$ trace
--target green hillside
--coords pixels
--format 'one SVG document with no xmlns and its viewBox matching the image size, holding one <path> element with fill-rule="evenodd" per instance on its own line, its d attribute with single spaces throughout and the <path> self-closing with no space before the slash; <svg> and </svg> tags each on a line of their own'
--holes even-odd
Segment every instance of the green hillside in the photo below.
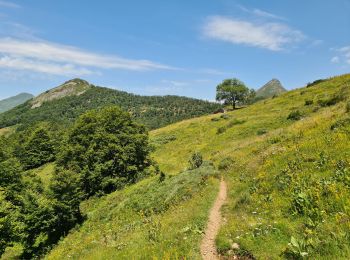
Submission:
<svg viewBox="0 0 350 260">
<path fill-rule="evenodd" d="M 11 109 L 19 105 L 24 103 L 30 99 L 32 99 L 34 96 L 30 94 L 26 93 L 22 93 L 17 95 L 6 99 L 0 100 L 0 113 L 2 113 Z"/>
<path fill-rule="evenodd" d="M 259 99 L 263 99 L 279 95 L 286 92 L 287 91 L 282 85 L 280 81 L 276 79 L 273 79 L 267 83 L 259 89 L 256 92 L 256 98 Z"/>
<path fill-rule="evenodd" d="M 236 254 L 260 259 L 299 258 L 303 255 L 315 259 L 349 258 L 350 252 L 349 234 L 350 205 L 348 179 L 350 168 L 350 75 L 343 75 L 323 82 L 308 88 L 297 89 L 270 100 L 262 101 L 247 108 L 220 115 L 213 115 L 184 121 L 153 131 L 150 136 L 157 150 L 152 155 L 167 175 L 166 180 L 170 182 L 179 180 L 187 175 L 196 178 L 194 173 L 181 173 L 188 165 L 188 159 L 193 152 L 198 151 L 208 160 L 212 161 L 224 176 L 229 188 L 229 197 L 223 212 L 225 221 L 216 242 L 220 253 L 227 256 Z M 175 202 L 175 206 L 161 213 L 155 212 L 143 220 L 145 224 L 140 226 L 135 213 L 115 213 L 133 210 L 134 206 L 128 208 L 129 203 L 148 210 L 154 210 L 153 199 L 147 199 L 149 195 L 159 197 L 175 193 L 173 185 L 152 183 L 153 179 L 148 179 L 128 189 L 112 194 L 101 200 L 86 202 L 84 209 L 89 217 L 83 226 L 70 234 L 48 255 L 48 259 L 59 259 L 68 255 L 78 259 L 96 259 L 138 257 L 180 258 L 185 257 L 199 259 L 199 243 L 205 220 L 219 182 L 209 182 L 207 188 L 185 201 Z M 239 243 L 240 249 L 234 251 L 230 248 L 233 243 Z M 133 192 L 143 194 L 145 198 L 135 198 Z M 191 192 L 197 185 L 185 184 Z M 156 208 L 168 200 L 162 198 Z M 149 185 L 144 191 L 138 190 Z"/>
<path fill-rule="evenodd" d="M 83 80 L 77 79 L 66 82 L 60 86 L 44 93 L 32 100 L 0 115 L 0 128 L 21 124 L 23 129 L 29 126 L 44 121 L 53 122 L 61 124 L 71 124 L 80 115 L 89 110 L 112 105 L 117 105 L 130 112 L 137 121 L 144 124 L 151 129 L 161 127 L 175 122 L 194 117 L 211 113 L 220 108 L 219 104 L 209 102 L 185 97 L 173 96 L 143 96 L 131 94 L 126 92 L 99 87 L 94 86 Z"/>
<path fill-rule="evenodd" d="M 36 128 L 14 133 L 8 137 L 0 137 L 0 178 L 4 168 L 18 177 L 20 172 L 24 181 L 16 183 L 5 174 L 4 183 L 0 182 L 0 196 L 6 200 L 0 201 L 0 222 L 10 226 L 1 225 L 0 247 L 4 248 L 4 258 L 45 254 L 46 259 L 200 259 L 200 244 L 208 218 L 208 213 L 218 192 L 219 178 L 223 175 L 228 187 L 228 198 L 222 211 L 223 221 L 216 243 L 219 253 L 228 258 L 236 255 L 252 259 L 348 259 L 350 255 L 350 181 L 350 74 L 321 81 L 310 86 L 285 93 L 275 98 L 261 101 L 245 108 L 222 114 L 210 115 L 182 121 L 150 132 L 150 141 L 153 147 L 152 158 L 156 163 L 138 179 L 109 194 L 101 193 L 97 196 L 87 197 L 80 203 L 76 186 L 87 176 L 93 180 L 110 167 L 120 167 L 112 160 L 114 153 L 108 152 L 107 146 L 115 151 L 132 153 L 133 147 L 129 145 L 119 145 L 118 141 L 133 137 L 135 141 L 146 136 L 141 126 L 136 132 L 126 124 L 126 133 L 120 133 L 118 120 L 112 117 L 114 109 L 89 112 L 79 119 L 63 140 L 55 125 L 41 124 Z M 37 152 L 41 167 L 21 171 L 13 158 L 8 159 L 12 153 L 21 160 L 26 153 L 31 156 L 33 152 Z M 57 216 L 70 225 L 61 227 L 66 229 L 57 245 L 50 239 L 57 230 Z M 191 170 L 189 161 L 194 153 L 203 155 L 204 163 L 198 168 Z M 43 158 L 37 148 L 37 142 L 47 151 L 56 150 L 58 160 Z M 84 219 L 77 221 L 71 213 L 79 206 Z M 25 241 L 25 255 L 23 245 L 18 243 L 8 244 L 7 235 L 14 241 Z M 134 172 L 137 165 L 130 165 L 122 168 Z M 10 204 L 13 197 L 24 204 Z M 57 192 L 63 192 L 64 196 L 52 197 Z M 14 237 L 8 230 L 15 232 L 23 231 Z M 18 221 L 12 225 L 8 224 L 11 219 Z M 121 157 L 127 163 L 127 153 Z M 124 179 L 116 177 L 116 184 Z M 86 95 L 92 88 L 76 98 Z M 132 136 L 124 135 L 131 130 Z M 130 122 L 127 114 L 122 115 Z M 10 182 L 12 186 L 6 186 L 6 182 Z M 94 156 L 99 160 L 91 160 Z"/>
</svg>

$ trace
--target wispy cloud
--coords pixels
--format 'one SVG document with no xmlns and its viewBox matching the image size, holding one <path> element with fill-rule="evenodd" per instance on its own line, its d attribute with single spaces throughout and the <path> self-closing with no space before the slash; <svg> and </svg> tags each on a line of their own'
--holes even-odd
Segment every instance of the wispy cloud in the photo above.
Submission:
<svg viewBox="0 0 350 260">
<path fill-rule="evenodd" d="M 26 41 L 10 38 L 0 38 L 0 66 L 4 68 L 27 70 L 51 74 L 62 75 L 82 75 L 94 73 L 98 69 L 118 69 L 139 71 L 163 69 L 167 70 L 175 68 L 148 60 L 140 60 L 128 59 L 111 55 L 104 55 L 79 49 L 75 47 L 47 42 L 41 41 Z"/>
<path fill-rule="evenodd" d="M 189 83 L 187 82 L 182 81 L 168 80 L 161 80 L 162 84 L 163 83 L 177 87 L 181 87 L 189 85 Z"/>
<path fill-rule="evenodd" d="M 349 46 L 345 46 L 340 48 L 334 48 L 330 50 L 335 50 L 338 54 L 338 55 L 332 58 L 331 61 L 332 62 L 334 63 L 334 60 L 337 56 L 337 61 L 336 63 L 344 62 L 348 64 L 350 64 L 350 44 Z"/>
<path fill-rule="evenodd" d="M 339 63 L 340 60 L 338 56 L 335 56 L 331 58 L 331 63 Z"/>
<path fill-rule="evenodd" d="M 0 7 L 13 8 L 20 8 L 21 6 L 13 2 L 0 0 Z"/>
<path fill-rule="evenodd" d="M 271 19 L 286 20 L 287 20 L 286 18 L 272 13 L 270 12 L 264 11 L 260 9 L 254 8 L 256 9 L 250 9 L 242 5 L 237 5 L 238 8 L 245 12 L 253 15 L 262 17 Z"/>
<path fill-rule="evenodd" d="M 286 25 L 281 23 L 257 23 L 219 16 L 212 16 L 214 17 L 209 17 L 203 29 L 203 33 L 206 37 L 228 42 L 235 44 L 240 44 L 263 48 L 273 51 L 279 51 L 284 49 L 287 45 L 299 42 L 305 38 L 304 34 L 297 30 L 293 29 Z"/>
<path fill-rule="evenodd" d="M 287 20 L 287 19 L 281 16 L 276 15 L 272 13 L 258 9 L 253 9 L 252 12 L 254 14 L 258 16 L 259 16 L 267 18 L 283 20 Z"/>
</svg>

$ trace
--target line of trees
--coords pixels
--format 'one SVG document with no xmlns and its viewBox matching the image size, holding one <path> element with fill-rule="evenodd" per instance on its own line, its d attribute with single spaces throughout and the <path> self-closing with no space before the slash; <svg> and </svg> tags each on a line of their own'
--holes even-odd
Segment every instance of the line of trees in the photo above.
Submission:
<svg viewBox="0 0 350 260">
<path fill-rule="evenodd" d="M 149 167 L 152 163 L 149 156 L 151 150 L 148 139 L 148 134 L 144 126 L 135 123 L 129 113 L 123 111 L 117 107 L 109 107 L 99 111 L 95 110 L 86 113 L 77 120 L 73 127 L 67 130 L 61 127 L 52 124 L 42 123 L 24 131 L 15 133 L 7 137 L 0 137 L 0 256 L 7 258 L 21 258 L 28 259 L 42 255 L 73 227 L 84 220 L 79 208 L 81 201 L 91 196 L 98 196 L 109 193 L 135 182 L 147 175 Z M 55 171 L 49 182 L 45 184 L 32 170 L 45 164 L 56 160 Z"/>
</svg>

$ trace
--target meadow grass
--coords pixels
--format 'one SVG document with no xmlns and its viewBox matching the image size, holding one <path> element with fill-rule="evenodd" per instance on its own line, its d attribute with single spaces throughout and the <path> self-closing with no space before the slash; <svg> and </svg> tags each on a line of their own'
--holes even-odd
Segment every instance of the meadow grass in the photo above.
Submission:
<svg viewBox="0 0 350 260">
<path fill-rule="evenodd" d="M 157 177 L 152 177 L 102 198 L 91 199 L 83 203 L 82 207 L 88 218 L 82 226 L 73 231 L 56 246 L 47 257 L 51 259 L 69 258 L 78 259 L 176 259 L 183 257 L 199 259 L 199 245 L 210 208 L 218 191 L 218 179 L 209 177 L 202 183 L 203 175 L 214 172 L 213 168 L 187 172 L 188 160 L 194 152 L 200 152 L 206 160 L 211 160 L 224 176 L 228 186 L 228 198 L 223 210 L 224 222 L 216 241 L 219 252 L 227 256 L 235 254 L 262 259 L 297 258 L 329 259 L 350 257 L 350 181 L 349 174 L 350 142 L 349 113 L 348 108 L 350 93 L 350 75 L 343 75 L 319 83 L 309 87 L 290 91 L 276 98 L 261 101 L 246 108 L 219 115 L 211 115 L 184 121 L 150 132 L 151 140 L 156 148 L 153 157 L 167 176 L 163 184 Z M 239 250 L 231 249 L 233 242 L 241 245 Z"/>
<path fill-rule="evenodd" d="M 162 182 L 158 176 L 151 177 L 105 197 L 91 199 L 82 204 L 82 209 L 88 218 L 80 227 L 73 231 L 65 238 L 48 254 L 47 259 L 60 259 L 64 258 L 81 259 L 183 259 L 183 257 L 191 259 L 200 259 L 199 244 L 206 225 L 209 210 L 218 192 L 218 176 L 213 166 L 204 166 L 198 169 L 167 176 Z"/>
<path fill-rule="evenodd" d="M 294 90 L 284 94 L 277 98 L 262 101 L 247 108 L 227 113 L 224 119 L 219 114 L 181 122 L 152 132 L 152 138 L 164 138 L 168 135 L 174 136 L 173 140 L 156 149 L 154 157 L 165 171 L 175 172 L 185 167 L 189 155 L 195 151 L 202 153 L 205 159 L 212 160 L 218 167 L 225 160 L 231 162 L 223 172 L 228 183 L 229 193 L 227 204 L 223 210 L 226 221 L 217 238 L 217 245 L 220 252 L 225 255 L 239 254 L 243 256 L 253 256 L 259 259 L 298 258 L 304 256 L 329 259 L 330 257 L 343 258 L 349 257 L 349 222 L 350 209 L 349 188 L 344 182 L 349 171 L 350 145 L 349 113 L 347 108 L 350 94 L 350 75 L 343 75 L 323 82 L 312 87 Z M 242 247 L 236 253 L 231 249 L 231 245 L 236 242 Z M 289 244 L 293 235 L 299 244 Z M 241 124 L 229 123 L 234 120 L 240 120 Z M 293 118 L 290 113 L 299 114 L 298 118 Z M 218 134 L 218 129 L 226 129 Z M 334 103 L 336 97 L 341 97 Z"/>
</svg>

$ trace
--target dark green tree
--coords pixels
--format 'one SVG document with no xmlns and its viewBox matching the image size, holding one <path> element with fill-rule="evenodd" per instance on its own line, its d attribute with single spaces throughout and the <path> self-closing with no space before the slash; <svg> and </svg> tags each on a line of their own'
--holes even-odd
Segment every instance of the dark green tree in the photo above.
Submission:
<svg viewBox="0 0 350 260">
<path fill-rule="evenodd" d="M 38 128 L 34 130 L 28 140 L 24 145 L 21 153 L 20 159 L 25 169 L 30 169 L 38 167 L 42 165 L 55 159 L 55 153 L 54 144 L 50 136 L 49 132 L 47 128 L 43 126 L 39 126 Z"/>
<path fill-rule="evenodd" d="M 148 137 L 145 127 L 138 124 L 133 121 L 129 113 L 123 111 L 117 107 L 111 107 L 100 110 L 96 110 L 90 111 L 80 117 L 69 134 L 68 139 L 58 160 L 58 166 L 64 169 L 73 171 L 78 174 L 82 185 L 82 191 L 88 196 L 104 193 L 109 193 L 117 189 L 122 187 L 126 184 L 135 182 L 142 173 L 150 164 L 149 154 L 151 149 L 149 144 Z"/>
<path fill-rule="evenodd" d="M 219 101 L 224 101 L 225 104 L 229 104 L 232 105 L 232 108 L 235 109 L 238 102 L 246 102 L 250 92 L 243 82 L 237 79 L 233 78 L 234 79 L 225 79 L 222 83 L 217 86 L 216 93 L 216 100 Z"/>
</svg>

